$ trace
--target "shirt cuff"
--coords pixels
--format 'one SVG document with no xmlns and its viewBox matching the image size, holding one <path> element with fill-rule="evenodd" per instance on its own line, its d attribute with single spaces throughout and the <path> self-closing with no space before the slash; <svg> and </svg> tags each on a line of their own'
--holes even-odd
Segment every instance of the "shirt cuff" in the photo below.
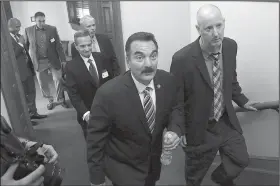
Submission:
<svg viewBox="0 0 280 186">
<path fill-rule="evenodd" d="M 90 111 L 88 111 L 83 115 L 82 119 L 85 120 L 85 118 L 89 113 L 90 115 Z"/>
</svg>

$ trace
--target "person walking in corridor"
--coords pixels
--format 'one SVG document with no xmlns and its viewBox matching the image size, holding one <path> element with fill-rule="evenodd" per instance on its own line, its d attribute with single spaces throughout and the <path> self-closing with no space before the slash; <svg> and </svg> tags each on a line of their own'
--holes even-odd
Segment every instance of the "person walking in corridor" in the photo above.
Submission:
<svg viewBox="0 0 280 186">
<path fill-rule="evenodd" d="M 42 12 L 38 12 L 34 15 L 36 24 L 25 29 L 25 35 L 26 45 L 29 51 L 36 73 L 39 85 L 43 95 L 43 97 L 47 98 L 49 102 L 46 109 L 51 110 L 58 104 L 59 104 L 65 108 L 69 108 L 65 101 L 64 94 L 61 81 L 62 77 L 62 66 L 64 66 L 66 62 L 66 59 L 59 36 L 56 27 L 49 25 L 45 24 L 45 14 Z M 49 86 L 48 77 L 49 72 L 51 72 L 53 79 L 56 92 L 53 96 Z"/>
<path fill-rule="evenodd" d="M 91 181 L 92 185 L 98 185 L 105 182 L 105 175 L 111 180 L 114 186 L 155 186 L 160 177 L 161 167 L 161 163 L 160 159 L 163 146 L 165 150 L 171 150 L 177 147 L 180 142 L 180 137 L 182 133 L 182 125 L 184 124 L 183 107 L 183 102 L 177 99 L 178 88 L 174 77 L 169 73 L 165 71 L 157 69 L 158 61 L 158 44 L 153 34 L 144 32 L 138 32 L 131 35 L 128 39 L 125 45 L 126 59 L 129 69 L 125 74 L 118 76 L 102 85 L 97 91 L 91 109 L 91 115 L 89 120 L 87 144 L 88 163 Z M 169 136 L 170 142 L 162 146 L 164 129 L 168 129 L 164 137 Z"/>
<path fill-rule="evenodd" d="M 38 124 L 32 119 L 42 119 L 47 117 L 47 115 L 42 115 L 38 114 L 36 104 L 36 91 L 34 78 L 35 74 L 34 68 L 30 57 L 26 49 L 25 45 L 25 41 L 23 36 L 19 34 L 19 33 L 21 26 L 21 22 L 16 18 L 12 18 L 8 20 L 8 28 L 10 32 L 12 44 L 14 51 L 16 60 L 23 89 L 25 95 L 25 99 L 27 104 L 29 115 L 33 125 L 34 125 Z"/>
<path fill-rule="evenodd" d="M 184 98 L 185 106 L 185 138 L 187 143 L 184 149 L 186 154 L 185 177 L 188 186 L 199 186 L 212 163 L 218 151 L 221 157 L 221 163 L 214 171 L 211 176 L 214 182 L 223 186 L 230 186 L 234 185 L 234 180 L 249 163 L 249 159 L 246 145 L 242 130 L 232 104 L 232 100 L 239 106 L 252 111 L 256 111 L 253 105 L 243 93 L 241 88 L 237 79 L 236 66 L 237 44 L 234 40 L 224 36 L 225 20 L 219 8 L 213 5 L 204 5 L 197 11 L 197 30 L 200 35 L 197 40 L 176 52 L 173 57 L 170 72 L 176 76 L 182 87 L 181 97 Z"/>
</svg>

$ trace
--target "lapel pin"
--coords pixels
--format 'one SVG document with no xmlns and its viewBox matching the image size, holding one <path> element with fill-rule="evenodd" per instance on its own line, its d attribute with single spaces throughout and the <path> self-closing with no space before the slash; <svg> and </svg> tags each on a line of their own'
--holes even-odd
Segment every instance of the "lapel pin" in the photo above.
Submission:
<svg viewBox="0 0 280 186">
<path fill-rule="evenodd" d="M 159 84 L 157 84 L 157 88 L 160 89 L 161 87 L 161 85 Z"/>
</svg>

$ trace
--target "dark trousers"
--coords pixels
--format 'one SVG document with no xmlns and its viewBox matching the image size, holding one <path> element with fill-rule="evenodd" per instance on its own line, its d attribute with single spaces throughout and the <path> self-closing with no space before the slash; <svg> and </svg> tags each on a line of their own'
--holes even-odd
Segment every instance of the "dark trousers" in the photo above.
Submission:
<svg viewBox="0 0 280 186">
<path fill-rule="evenodd" d="M 213 172 L 211 176 L 213 181 L 222 185 L 226 185 L 238 176 L 249 163 L 249 158 L 248 154 L 247 149 L 243 135 L 236 131 L 231 125 L 228 118 L 226 112 L 218 122 L 209 123 L 208 128 L 205 135 L 206 135 L 204 144 L 197 146 L 188 146 L 184 148 L 186 154 L 185 175 L 186 181 L 188 186 L 196 186 L 200 185 L 204 177 L 212 163 L 218 151 L 219 151 L 221 159 L 221 163 Z"/>
<path fill-rule="evenodd" d="M 36 113 L 37 111 L 35 99 L 36 99 L 36 90 L 35 86 L 34 77 L 32 76 L 28 76 L 26 80 L 22 81 L 22 84 L 25 96 L 26 101 L 28 108 L 29 114 L 32 115 Z"/>
</svg>

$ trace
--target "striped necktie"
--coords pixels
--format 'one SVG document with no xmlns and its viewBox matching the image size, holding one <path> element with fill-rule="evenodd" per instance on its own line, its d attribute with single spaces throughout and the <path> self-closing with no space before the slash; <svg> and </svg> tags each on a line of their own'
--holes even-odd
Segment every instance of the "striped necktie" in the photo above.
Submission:
<svg viewBox="0 0 280 186">
<path fill-rule="evenodd" d="M 87 62 L 89 63 L 89 71 L 91 75 L 92 76 L 94 81 L 97 87 L 98 85 L 99 87 L 99 78 L 96 71 L 96 68 L 93 66 L 91 58 L 90 60 L 89 58 Z"/>
<path fill-rule="evenodd" d="M 144 111 L 147 119 L 147 123 L 151 132 L 152 133 L 154 129 L 155 123 L 155 108 L 152 98 L 149 92 L 153 89 L 149 87 L 145 87 L 147 88 L 143 91 L 144 95 Z"/>
<path fill-rule="evenodd" d="M 213 109 L 214 118 L 217 122 L 219 120 L 222 114 L 222 102 L 223 97 L 222 92 L 221 75 L 221 71 L 219 63 L 219 57 L 220 53 L 211 54 L 211 55 L 214 60 L 213 69 L 213 88 L 214 92 Z"/>
</svg>

